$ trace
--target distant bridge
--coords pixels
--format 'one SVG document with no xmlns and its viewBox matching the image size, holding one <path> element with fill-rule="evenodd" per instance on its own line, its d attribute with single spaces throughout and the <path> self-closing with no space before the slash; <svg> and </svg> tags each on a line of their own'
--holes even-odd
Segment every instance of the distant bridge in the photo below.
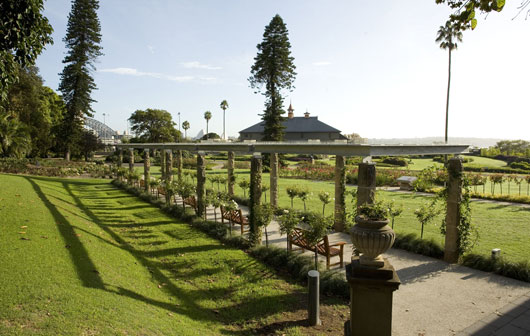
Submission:
<svg viewBox="0 0 530 336">
<path fill-rule="evenodd" d="M 98 120 L 92 118 L 86 117 L 85 120 L 85 126 L 90 129 L 94 131 L 99 138 L 104 139 L 109 139 L 113 136 L 117 135 L 117 132 Z"/>
</svg>

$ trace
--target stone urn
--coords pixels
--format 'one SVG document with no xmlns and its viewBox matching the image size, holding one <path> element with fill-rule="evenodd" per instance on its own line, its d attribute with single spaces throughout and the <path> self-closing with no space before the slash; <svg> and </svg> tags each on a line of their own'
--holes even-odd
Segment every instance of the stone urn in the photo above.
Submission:
<svg viewBox="0 0 530 336">
<path fill-rule="evenodd" d="M 389 219 L 377 220 L 368 219 L 361 216 L 356 216 L 355 220 L 356 224 L 351 228 L 350 233 L 351 239 L 354 246 L 361 254 L 359 260 L 361 265 L 376 267 L 380 267 L 384 266 L 384 261 L 381 254 L 388 250 L 393 245 L 395 238 L 395 232 L 388 225 Z"/>
</svg>

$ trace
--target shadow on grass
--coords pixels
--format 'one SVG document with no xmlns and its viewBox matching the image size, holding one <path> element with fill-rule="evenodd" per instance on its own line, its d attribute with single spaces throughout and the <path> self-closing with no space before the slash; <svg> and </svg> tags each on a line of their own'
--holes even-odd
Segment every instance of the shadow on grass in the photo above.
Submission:
<svg viewBox="0 0 530 336">
<path fill-rule="evenodd" d="M 254 285 L 260 281 L 276 277 L 273 273 L 252 259 L 245 262 L 235 255 L 221 253 L 233 249 L 224 245 L 206 242 L 196 245 L 196 238 L 203 238 L 204 234 L 194 229 L 178 231 L 159 229 L 152 236 L 152 242 L 137 233 L 150 233 L 145 227 L 176 223 L 170 220 L 137 223 L 122 220 L 125 224 L 114 224 L 120 216 L 114 216 L 121 211 L 119 205 L 115 212 L 111 213 L 99 208 L 99 204 L 94 204 L 86 203 L 89 198 L 94 203 L 100 199 L 96 196 L 103 188 L 95 188 L 94 184 L 81 181 L 57 179 L 55 182 L 60 184 L 78 209 L 80 217 L 86 217 L 110 237 L 106 239 L 71 224 L 61 213 L 62 209 L 53 203 L 41 189 L 38 184 L 39 180 L 49 183 L 50 179 L 34 177 L 25 177 L 31 184 L 58 224 L 58 228 L 69 249 L 70 257 L 80 279 L 84 286 L 96 288 L 115 294 L 124 296 L 153 305 L 171 312 L 186 315 L 195 320 L 222 323 L 227 334 L 250 334 L 246 321 L 263 319 L 273 314 L 300 309 L 300 303 L 305 295 L 297 291 L 277 292 L 272 288 L 262 292 Z M 162 290 L 179 301 L 179 305 L 154 299 L 125 288 L 103 283 L 88 252 L 76 235 L 74 229 L 82 231 L 103 242 L 126 251 L 137 260 L 138 264 L 150 271 L 153 283 L 164 284 Z M 190 242 L 188 246 L 162 249 L 157 242 L 169 237 L 171 242 L 178 240 Z M 129 208 L 128 215 L 148 212 L 143 206 Z M 214 305 L 218 309 L 210 308 L 203 302 L 223 302 Z M 226 268 L 233 273 L 226 278 Z M 160 210 L 153 208 L 160 216 Z M 239 298 L 234 301 L 233 295 Z M 116 193 L 122 193 L 116 189 Z"/>
<path fill-rule="evenodd" d="M 71 224 L 61 213 L 43 192 L 41 188 L 34 180 L 35 179 L 24 175 L 24 177 L 31 185 L 38 196 L 54 218 L 55 222 L 69 252 L 71 259 L 79 278 L 85 287 L 104 289 L 103 281 L 97 272 L 96 266 L 90 258 L 88 252 L 77 236 Z"/>
</svg>

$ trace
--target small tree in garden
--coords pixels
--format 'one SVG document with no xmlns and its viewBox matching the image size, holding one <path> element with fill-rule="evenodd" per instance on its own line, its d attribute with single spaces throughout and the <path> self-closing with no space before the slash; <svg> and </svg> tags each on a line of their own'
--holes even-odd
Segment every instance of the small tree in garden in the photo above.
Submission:
<svg viewBox="0 0 530 336">
<path fill-rule="evenodd" d="M 421 224 L 421 233 L 420 238 L 423 239 L 424 226 L 428 224 L 430 222 L 440 213 L 440 209 L 434 205 L 435 204 L 431 202 L 429 203 L 422 204 L 420 208 L 416 209 L 414 213 Z"/>
<path fill-rule="evenodd" d="M 304 211 L 307 211 L 306 206 L 306 202 L 309 197 L 309 192 L 308 190 L 304 188 L 305 189 L 298 189 L 297 196 L 303 201 L 304 207 Z"/>
<path fill-rule="evenodd" d="M 149 182 L 149 186 L 151 190 L 151 193 L 154 194 L 156 193 L 158 199 L 158 189 L 157 189 L 159 185 L 159 181 L 155 179 L 151 179 Z"/>
<path fill-rule="evenodd" d="M 214 188 L 214 184 L 217 180 L 217 175 L 211 175 L 207 177 L 207 180 L 210 181 L 211 185 L 212 190 Z"/>
<path fill-rule="evenodd" d="M 212 199 L 212 203 L 211 203 L 214 208 L 214 218 L 216 222 L 217 220 L 217 209 L 221 207 L 224 203 L 221 193 L 217 193 Z"/>
<path fill-rule="evenodd" d="M 507 175 L 505 178 L 505 181 L 508 182 L 508 195 L 510 195 L 511 191 L 511 182 L 514 181 L 515 176 L 511 175 Z"/>
<path fill-rule="evenodd" d="M 521 185 L 523 180 L 522 177 L 516 175 L 512 177 L 513 182 L 518 185 L 518 194 L 521 195 Z"/>
<path fill-rule="evenodd" d="M 333 218 L 320 215 L 321 214 L 311 213 L 308 217 L 306 221 L 308 225 L 308 229 L 303 231 L 304 237 L 306 239 L 310 246 L 312 246 L 314 250 L 315 264 L 315 270 L 318 270 L 318 253 L 317 246 L 320 241 L 325 237 L 333 224 Z"/>
<path fill-rule="evenodd" d="M 209 135 L 208 127 L 209 121 L 212 117 L 212 115 L 210 111 L 206 111 L 204 114 L 204 117 L 206 121 L 206 141 L 208 138 L 208 133 Z"/>
<path fill-rule="evenodd" d="M 280 234 L 287 234 L 287 250 L 289 250 L 289 238 L 292 232 L 300 222 L 303 218 L 298 213 L 294 211 L 284 210 L 282 215 L 277 219 L 279 220 Z"/>
<path fill-rule="evenodd" d="M 250 181 L 248 180 L 241 180 L 238 184 L 241 189 L 242 189 L 244 194 L 244 198 L 246 198 L 246 191 L 249 189 L 250 185 Z"/>
<path fill-rule="evenodd" d="M 481 175 L 479 175 L 479 185 L 482 185 L 483 192 L 481 193 L 485 194 L 485 188 L 487 181 L 487 176 Z"/>
<path fill-rule="evenodd" d="M 527 184 L 527 196 L 529 196 L 530 194 L 530 175 L 526 175 L 525 178 L 525 180 Z"/>
<path fill-rule="evenodd" d="M 331 201 L 331 197 L 329 193 L 327 192 L 321 191 L 323 192 L 320 192 L 318 196 L 319 196 L 320 201 L 323 203 L 323 207 L 322 214 L 324 217 L 325 213 L 325 209 L 326 205 L 330 203 Z"/>
<path fill-rule="evenodd" d="M 207 207 L 213 204 L 214 200 L 215 197 L 216 199 L 216 193 L 214 189 L 212 188 L 213 189 L 207 188 L 206 191 L 204 199 L 204 219 L 207 220 L 207 210 L 206 212 Z M 215 210 L 214 208 L 214 212 L 215 214 Z"/>
<path fill-rule="evenodd" d="M 195 191 L 195 186 L 186 181 L 183 180 L 178 183 L 178 192 L 182 199 L 182 204 L 185 209 L 185 205 L 184 200 L 187 198 L 191 197 Z"/>
<path fill-rule="evenodd" d="M 224 191 L 227 192 L 227 187 L 228 177 L 224 176 L 218 176 L 217 182 L 218 184 L 218 192 L 220 192 L 220 188 L 219 186 L 220 184 L 224 185 Z"/>
<path fill-rule="evenodd" d="M 268 234 L 267 227 L 270 223 L 273 218 L 274 208 L 269 204 L 261 204 L 259 205 L 255 205 L 254 210 L 255 215 L 254 216 L 256 223 L 257 228 L 258 228 L 257 232 L 261 233 L 261 228 L 263 227 L 265 229 L 266 243 L 267 248 L 268 246 Z M 253 241 L 254 245 L 261 244 L 261 234 L 258 234 L 257 237 L 250 237 L 251 241 Z"/>
<path fill-rule="evenodd" d="M 268 192 L 270 190 L 270 186 L 266 185 L 262 185 L 261 189 L 263 196 L 264 194 L 265 203 L 267 203 L 267 190 Z"/>
<path fill-rule="evenodd" d="M 170 182 L 164 182 L 164 187 L 166 195 L 166 204 L 169 205 L 171 204 L 171 200 L 173 196 L 177 194 L 178 187 L 176 183 Z"/>
<path fill-rule="evenodd" d="M 500 184 L 501 192 L 501 196 L 502 194 L 502 183 L 504 180 L 504 176 L 501 174 L 492 174 L 494 175 L 490 175 L 490 180 L 492 183 L 492 193 L 494 196 L 495 192 L 495 188 L 496 184 Z"/>
<path fill-rule="evenodd" d="M 197 172 L 195 171 L 191 171 L 190 174 L 190 176 L 192 180 L 193 184 L 196 184 Z"/>
<path fill-rule="evenodd" d="M 291 200 L 291 209 L 293 208 L 294 202 L 294 198 L 298 196 L 298 188 L 293 186 L 291 186 L 286 188 L 286 191 L 288 195 Z"/>
<path fill-rule="evenodd" d="M 190 124 L 187 120 L 182 123 L 182 128 L 183 128 L 185 132 L 185 137 L 183 138 L 187 139 L 187 131 L 190 127 Z"/>
<path fill-rule="evenodd" d="M 388 203 L 389 214 L 391 219 L 392 230 L 394 227 L 394 223 L 395 217 L 398 217 L 403 211 L 403 207 L 402 205 L 396 206 L 396 205 L 393 199 L 392 201 Z"/>
<path fill-rule="evenodd" d="M 230 199 L 229 195 L 225 195 L 229 197 L 224 197 L 224 194 L 222 198 L 223 202 L 223 206 L 226 210 L 230 212 L 234 211 L 238 209 L 238 205 L 234 200 Z M 231 217 L 229 219 L 229 224 L 230 228 L 229 233 L 230 231 L 230 236 L 232 236 L 232 227 L 233 225 Z"/>
</svg>

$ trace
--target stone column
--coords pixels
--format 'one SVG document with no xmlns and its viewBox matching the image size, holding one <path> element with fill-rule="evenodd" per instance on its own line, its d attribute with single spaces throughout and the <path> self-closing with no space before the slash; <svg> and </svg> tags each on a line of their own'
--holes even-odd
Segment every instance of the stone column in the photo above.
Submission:
<svg viewBox="0 0 530 336">
<path fill-rule="evenodd" d="M 132 148 L 130 149 L 129 150 L 129 171 L 132 172 L 134 171 L 134 149 Z"/>
<path fill-rule="evenodd" d="M 271 153 L 270 156 L 270 202 L 272 207 L 278 207 L 278 186 L 279 164 L 279 158 L 278 153 Z"/>
<path fill-rule="evenodd" d="M 165 152 L 166 160 L 166 170 L 165 168 L 166 179 L 169 183 L 170 182 L 173 180 L 173 171 L 172 173 L 173 159 L 172 151 L 171 149 L 167 149 Z"/>
<path fill-rule="evenodd" d="M 204 206 L 205 202 L 204 200 L 206 192 L 205 189 L 206 178 L 205 173 L 205 161 L 204 152 L 198 152 L 197 157 L 197 186 L 196 190 L 197 196 L 197 205 L 198 203 L 197 215 L 203 218 L 205 209 Z"/>
<path fill-rule="evenodd" d="M 448 162 L 448 190 L 447 201 L 446 224 L 444 261 L 451 263 L 457 263 L 459 255 L 458 250 L 458 242 L 459 236 L 458 225 L 461 219 L 460 212 L 460 205 L 462 201 L 462 160 L 459 158 L 451 158 Z"/>
<path fill-rule="evenodd" d="M 234 189 L 235 179 L 234 170 L 235 154 L 233 151 L 229 151 L 228 154 L 227 164 L 228 194 L 231 196 L 235 195 L 234 194 Z"/>
<path fill-rule="evenodd" d="M 176 153 L 176 158 L 177 172 L 178 180 L 181 181 L 182 179 L 182 150 L 177 150 Z"/>
<path fill-rule="evenodd" d="M 166 169 L 166 157 L 164 151 L 164 149 L 161 149 L 160 152 L 160 164 L 161 178 L 162 180 L 166 180 L 165 167 Z"/>
<path fill-rule="evenodd" d="M 250 213 L 249 217 L 250 231 L 250 236 L 251 244 L 256 245 L 261 244 L 261 228 L 258 228 L 255 224 L 255 218 L 254 207 L 261 204 L 261 196 L 262 192 L 261 185 L 262 163 L 262 158 L 260 153 L 254 153 L 251 162 L 250 192 L 250 200 L 249 207 Z"/>
<path fill-rule="evenodd" d="M 373 204 L 375 200 L 376 182 L 376 170 L 375 163 L 360 163 L 358 171 L 358 180 L 357 203 L 357 207 L 358 207 L 364 204 Z"/>
<path fill-rule="evenodd" d="M 150 191 L 150 187 L 149 185 L 150 179 L 150 149 L 145 147 L 144 152 L 144 188 L 147 193 L 151 192 Z"/>
<path fill-rule="evenodd" d="M 117 162 L 118 168 L 121 168 L 123 163 L 123 149 L 119 149 L 118 152 L 118 164 Z"/>
<path fill-rule="evenodd" d="M 335 168 L 335 197 L 334 220 L 334 227 L 335 231 L 343 231 L 345 226 L 346 217 L 345 204 L 345 181 L 346 177 L 345 160 L 343 156 L 336 155 Z"/>
</svg>

